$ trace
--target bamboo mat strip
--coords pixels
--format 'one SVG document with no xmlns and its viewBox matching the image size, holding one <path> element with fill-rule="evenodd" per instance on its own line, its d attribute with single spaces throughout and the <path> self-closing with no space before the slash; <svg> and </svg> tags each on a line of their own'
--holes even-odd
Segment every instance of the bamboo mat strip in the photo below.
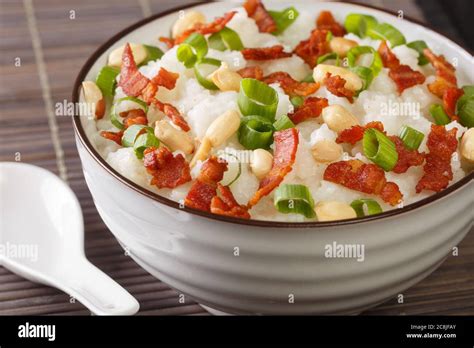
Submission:
<svg viewBox="0 0 474 348">
<path fill-rule="evenodd" d="M 128 257 L 100 219 L 85 183 L 74 141 L 71 120 L 67 117 L 51 117 L 51 106 L 69 99 L 74 80 L 82 64 L 97 47 L 118 31 L 148 15 L 189 2 L 184 0 L 144 0 L 106 1 L 86 0 L 65 2 L 60 0 L 24 1 L 0 0 L 0 105 L 0 161 L 13 161 L 19 154 L 22 161 L 40 166 L 67 177 L 69 184 L 78 197 L 83 211 L 85 226 L 85 244 L 86 254 L 91 261 L 134 295 L 141 304 L 140 315 L 207 315 L 206 311 L 189 299 L 181 304 L 177 293 L 142 269 Z M 474 314 L 474 233 L 470 234 L 459 246 L 460 256 L 450 258 L 433 274 L 404 293 L 405 304 L 398 304 L 395 298 L 369 311 L 364 314 Z M 0 315 L 90 315 L 89 311 L 78 302 L 71 303 L 69 296 L 55 289 L 30 282 L 0 267 Z M 419 19 L 423 19 L 420 11 L 412 0 L 373 0 L 369 1 L 359 1 L 395 10 L 402 9 L 408 15 Z M 17 57 L 21 58 L 21 67 L 15 67 L 14 62 Z M 75 13 L 75 19 L 70 19 L 71 11 Z"/>
</svg>

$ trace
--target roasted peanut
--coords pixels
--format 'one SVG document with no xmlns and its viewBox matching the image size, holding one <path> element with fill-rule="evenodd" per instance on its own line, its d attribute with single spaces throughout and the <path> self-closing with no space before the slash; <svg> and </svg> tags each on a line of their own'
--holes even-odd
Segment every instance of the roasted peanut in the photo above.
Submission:
<svg viewBox="0 0 474 348">
<path fill-rule="evenodd" d="M 86 103 L 92 106 L 92 109 L 97 119 L 99 119 L 103 117 L 105 113 L 105 100 L 99 87 L 92 81 L 85 81 L 82 83 L 84 98 Z"/>
<path fill-rule="evenodd" d="M 212 147 L 217 147 L 221 145 L 231 136 L 239 129 L 240 123 L 240 116 L 238 112 L 234 110 L 229 110 L 214 120 L 209 127 L 206 132 L 205 137 L 209 139 L 211 143 Z"/>
<path fill-rule="evenodd" d="M 347 39 L 340 37 L 333 37 L 329 43 L 331 51 L 336 53 L 337 55 L 341 57 L 345 57 L 346 56 L 348 51 L 352 48 L 358 46 L 358 43 L 352 40 Z"/>
<path fill-rule="evenodd" d="M 363 83 L 359 76 L 349 70 L 344 68 L 331 65 L 323 64 L 318 64 L 313 71 L 313 77 L 316 82 L 323 84 L 328 72 L 332 75 L 336 75 L 342 78 L 346 81 L 344 87 L 352 91 L 357 91 L 361 89 L 363 85 Z"/>
<path fill-rule="evenodd" d="M 341 157 L 343 151 L 342 146 L 331 140 L 323 139 L 318 141 L 312 146 L 311 150 L 313 157 L 317 162 L 324 163 L 328 163 L 336 161 Z"/>
<path fill-rule="evenodd" d="M 474 163 L 474 128 L 471 128 L 465 132 L 462 137 L 460 147 L 460 151 L 462 158 L 463 158 L 468 161 Z"/>
<path fill-rule="evenodd" d="M 143 45 L 131 43 L 130 46 L 134 59 L 135 63 L 138 65 L 146 59 L 148 55 L 147 51 Z M 108 60 L 108 65 L 120 67 L 122 63 L 122 56 L 125 45 L 115 48 L 109 55 Z"/>
<path fill-rule="evenodd" d="M 207 77 L 210 78 L 217 87 L 222 91 L 239 91 L 242 78 L 237 72 L 230 70 L 226 62 L 222 62 L 221 66 L 211 74 Z"/>
<path fill-rule="evenodd" d="M 155 123 L 155 136 L 167 146 L 172 151 L 180 150 L 186 154 L 191 154 L 194 150 L 194 145 L 192 140 L 188 133 L 174 127 L 168 122 L 165 120 L 160 120 Z"/>
<path fill-rule="evenodd" d="M 257 149 L 253 151 L 250 166 L 252 171 L 256 177 L 260 180 L 264 178 L 268 173 L 271 169 L 273 164 L 273 157 L 271 153 L 263 149 Z"/>
<path fill-rule="evenodd" d="M 338 133 L 353 126 L 360 124 L 357 118 L 350 112 L 340 105 L 330 105 L 322 110 L 322 116 L 323 120 L 327 125 L 330 129 Z"/>
<path fill-rule="evenodd" d="M 319 222 L 320 221 L 329 221 L 349 219 L 357 217 L 356 213 L 353 208 L 349 205 L 345 203 L 336 201 L 320 201 L 315 207 L 315 211 Z"/>
<path fill-rule="evenodd" d="M 201 23 L 206 23 L 206 17 L 201 12 L 197 11 L 185 11 L 182 17 L 179 18 L 174 24 L 172 28 L 172 37 L 175 38 L 179 37 L 184 32 L 189 29 L 193 28 L 196 24 Z"/>
</svg>

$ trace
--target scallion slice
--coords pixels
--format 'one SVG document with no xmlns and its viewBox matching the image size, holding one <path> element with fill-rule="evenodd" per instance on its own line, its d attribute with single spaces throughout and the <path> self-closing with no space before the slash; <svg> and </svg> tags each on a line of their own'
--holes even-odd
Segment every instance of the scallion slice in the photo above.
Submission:
<svg viewBox="0 0 474 348">
<path fill-rule="evenodd" d="M 377 25 L 377 20 L 373 16 L 360 14 L 349 14 L 346 18 L 344 24 L 346 31 L 354 34 L 362 38 L 366 36 L 368 30 Z"/>
<path fill-rule="evenodd" d="M 299 12 L 292 6 L 280 11 L 268 11 L 268 12 L 275 22 L 277 26 L 277 30 L 272 34 L 277 35 L 282 34 L 299 16 Z"/>
<path fill-rule="evenodd" d="M 314 218 L 316 215 L 314 209 L 314 201 L 308 187 L 304 185 L 290 184 L 282 184 L 274 191 L 274 204 L 276 209 L 280 212 L 286 214 L 290 213 L 303 215 L 307 218 Z"/>
<path fill-rule="evenodd" d="M 246 117 L 242 117 L 240 127 L 238 131 L 238 138 L 240 143 L 247 149 L 253 150 L 259 148 L 268 149 L 271 144 L 273 140 L 273 125 L 267 118 L 259 116 L 248 116 Z"/>
<path fill-rule="evenodd" d="M 418 149 L 422 142 L 424 138 L 424 134 L 421 132 L 409 126 L 405 125 L 400 129 L 399 133 L 399 137 L 403 142 L 406 148 L 410 149 L 411 150 L 418 150 Z"/>
<path fill-rule="evenodd" d="M 301 82 L 303 82 L 314 83 L 315 81 L 312 73 L 308 74 Z"/>
<path fill-rule="evenodd" d="M 155 61 L 163 56 L 164 52 L 159 48 L 155 46 L 147 45 L 143 45 L 143 46 L 147 52 L 147 56 L 146 59 L 139 65 L 145 65 L 149 62 L 151 61 Z"/>
<path fill-rule="evenodd" d="M 445 111 L 442 105 L 438 104 L 434 104 L 430 106 L 429 111 L 434 120 L 437 125 L 445 125 L 451 122 L 450 118 Z"/>
<path fill-rule="evenodd" d="M 198 33 L 193 33 L 178 47 L 177 52 L 177 59 L 184 64 L 186 68 L 191 68 L 206 55 L 208 51 L 208 47 L 207 42 L 203 35 Z"/>
<path fill-rule="evenodd" d="M 115 95 L 116 82 L 116 78 L 120 73 L 120 68 L 116 67 L 108 66 L 104 66 L 100 71 L 96 79 L 96 83 L 99 88 L 104 96 L 111 97 Z"/>
<path fill-rule="evenodd" d="M 143 154 L 146 148 L 151 147 L 157 147 L 161 144 L 160 143 L 159 139 L 154 135 L 152 131 L 147 131 L 147 132 L 138 136 L 135 142 L 133 147 L 135 152 L 135 154 L 138 159 L 142 159 L 143 158 Z"/>
<path fill-rule="evenodd" d="M 295 126 L 295 125 L 287 115 L 283 115 L 274 122 L 273 126 L 276 132 L 277 131 L 296 127 Z"/>
<path fill-rule="evenodd" d="M 386 171 L 392 170 L 395 166 L 398 160 L 398 154 L 395 145 L 386 135 L 379 131 L 372 128 L 370 128 L 365 130 L 363 138 L 363 147 L 364 155 L 373 162 Z"/>
<path fill-rule="evenodd" d="M 221 61 L 216 59 L 210 58 L 203 58 L 201 61 L 194 66 L 194 71 L 197 81 L 205 88 L 211 90 L 217 90 L 219 89 L 212 81 L 208 79 L 205 75 L 209 75 L 210 72 L 205 74 L 202 74 L 201 69 L 206 69 L 205 65 L 216 67 L 212 70 L 216 70 L 221 64 Z"/>
<path fill-rule="evenodd" d="M 144 125 L 134 124 L 136 125 L 132 125 L 125 130 L 122 137 L 122 146 L 125 147 L 133 147 L 134 144 L 136 139 L 141 132 L 148 126 Z"/>
<path fill-rule="evenodd" d="M 319 57 L 317 60 L 317 64 L 320 64 L 325 62 L 329 60 L 335 60 L 336 62 L 335 66 L 339 66 L 339 62 L 340 60 L 338 55 L 334 52 L 330 53 L 328 53 L 324 55 Z"/>
<path fill-rule="evenodd" d="M 359 200 L 354 200 L 350 205 L 355 211 L 357 215 L 357 217 L 361 217 L 382 213 L 383 211 L 379 203 L 372 199 L 357 199 Z"/>
<path fill-rule="evenodd" d="M 125 147 L 133 147 L 136 157 L 139 159 L 143 158 L 143 153 L 146 148 L 151 146 L 158 147 L 160 143 L 159 139 L 154 135 L 154 131 L 152 127 L 147 126 L 143 125 L 132 125 L 126 129 L 122 137 L 122 145 Z"/>
<path fill-rule="evenodd" d="M 469 128 L 474 127 L 474 86 L 464 86 L 463 89 L 464 93 L 458 100 L 456 106 L 456 112 L 460 119 L 460 123 L 464 126 Z"/>
<path fill-rule="evenodd" d="M 255 115 L 261 116 L 273 121 L 278 105 L 278 95 L 275 90 L 263 82 L 250 78 L 243 78 L 241 82 L 240 90 L 238 98 L 238 104 L 241 112 L 244 116 Z"/>
<path fill-rule="evenodd" d="M 378 52 L 373 48 L 369 46 L 356 46 L 349 50 L 347 54 L 348 63 L 350 70 L 357 74 L 362 80 L 364 84 L 362 90 L 367 89 L 374 78 L 378 75 L 382 68 L 383 64 L 380 56 Z M 357 64 L 358 58 L 365 54 L 372 54 L 372 60 L 370 66 L 362 66 Z"/>
<path fill-rule="evenodd" d="M 239 51 L 244 48 L 243 44 L 238 34 L 233 30 L 225 26 L 223 29 L 218 32 L 211 35 L 208 40 L 209 42 L 209 46 L 214 49 L 222 51 L 228 50 L 226 49 Z"/>
<path fill-rule="evenodd" d="M 113 125 L 119 129 L 123 129 L 125 128 L 121 120 L 119 113 L 121 113 L 117 110 L 121 102 L 128 101 L 136 104 L 138 108 L 139 108 L 143 109 L 146 114 L 148 111 L 148 105 L 143 101 L 135 97 L 127 96 L 128 97 L 124 97 L 117 100 L 112 107 L 110 115 L 110 120 Z"/>
<path fill-rule="evenodd" d="M 231 153 L 226 152 L 221 156 L 219 157 L 226 160 L 228 165 L 228 169 L 224 174 L 223 178 L 221 181 L 222 185 L 226 186 L 230 186 L 235 182 L 236 182 L 241 175 L 242 171 L 242 165 L 238 157 L 235 155 Z"/>
<path fill-rule="evenodd" d="M 295 107 L 297 107 L 301 106 L 304 102 L 304 98 L 300 96 L 295 96 L 290 99 L 291 104 Z"/>
<path fill-rule="evenodd" d="M 429 63 L 429 61 L 425 55 L 424 56 L 423 50 L 428 47 L 425 41 L 421 40 L 417 40 L 409 43 L 406 46 L 415 50 L 419 53 L 418 62 L 419 66 L 425 65 Z"/>
<path fill-rule="evenodd" d="M 367 30 L 367 35 L 373 39 L 384 40 L 389 41 L 391 48 L 407 43 L 406 42 L 405 38 L 401 32 L 391 25 L 387 23 L 380 23 L 375 26 Z"/>
</svg>

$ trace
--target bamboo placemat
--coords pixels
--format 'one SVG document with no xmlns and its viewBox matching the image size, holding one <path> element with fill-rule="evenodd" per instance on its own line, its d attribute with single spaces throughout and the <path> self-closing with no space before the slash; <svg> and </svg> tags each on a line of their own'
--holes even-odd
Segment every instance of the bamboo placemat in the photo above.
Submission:
<svg viewBox="0 0 474 348">
<path fill-rule="evenodd" d="M 128 290 L 141 303 L 140 315 L 176 315 L 207 314 L 200 306 L 188 299 L 183 304 L 179 300 L 179 294 L 147 273 L 128 257 L 100 219 L 84 180 L 79 158 L 76 150 L 70 117 L 54 117 L 54 103 L 70 100 L 73 82 L 79 70 L 89 56 L 100 44 L 125 27 L 147 16 L 190 1 L 156 0 L 97 1 L 93 0 L 68 1 L 54 0 L 30 1 L 0 0 L 0 106 L 0 161 L 11 161 L 18 160 L 43 167 L 63 177 L 79 198 L 84 215 L 86 256 L 96 265 Z M 399 304 L 396 298 L 365 313 L 368 314 L 474 314 L 474 234 L 470 233 L 459 246 L 459 257 L 450 256 L 440 268 L 427 278 L 404 293 L 404 304 Z M 89 311 L 78 302 L 71 303 L 69 296 L 55 289 L 30 282 L 0 267 L 0 315 L 90 315 Z M 394 10 L 403 9 L 406 15 L 423 20 L 422 13 L 411 0 L 372 0 L 369 4 Z"/>
</svg>

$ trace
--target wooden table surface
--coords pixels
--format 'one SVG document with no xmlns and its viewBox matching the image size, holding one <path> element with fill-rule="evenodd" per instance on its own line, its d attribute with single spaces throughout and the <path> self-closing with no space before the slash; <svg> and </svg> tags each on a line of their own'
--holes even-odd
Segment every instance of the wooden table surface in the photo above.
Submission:
<svg viewBox="0 0 474 348">
<path fill-rule="evenodd" d="M 78 0 L 72 1 L 50 0 L 32 1 L 0 0 L 0 161 L 13 161 L 18 160 L 43 167 L 61 176 L 75 192 L 81 204 L 85 223 L 85 246 L 87 258 L 128 290 L 140 302 L 141 308 L 139 314 L 152 315 L 207 314 L 200 306 L 192 302 L 180 303 L 178 294 L 143 270 L 123 252 L 115 239 L 100 219 L 85 183 L 74 141 L 71 118 L 54 116 L 54 107 L 56 103 L 70 100 L 73 82 L 79 70 L 91 53 L 108 38 L 125 27 L 149 15 L 190 1 L 154 0 L 136 0 L 114 1 Z M 404 292 L 404 303 L 399 304 L 395 298 L 365 313 L 369 315 L 457 314 L 464 315 L 474 315 L 474 235 L 472 231 L 459 246 L 459 256 L 450 256 L 439 269 L 417 285 Z M 0 315 L 89 315 L 89 311 L 78 302 L 71 303 L 69 296 L 56 289 L 30 282 L 0 267 Z M 422 13 L 411 0 L 390 1 L 386 0 L 372 0 L 370 4 L 395 10 L 402 9 L 409 16 L 423 20 Z"/>
</svg>

